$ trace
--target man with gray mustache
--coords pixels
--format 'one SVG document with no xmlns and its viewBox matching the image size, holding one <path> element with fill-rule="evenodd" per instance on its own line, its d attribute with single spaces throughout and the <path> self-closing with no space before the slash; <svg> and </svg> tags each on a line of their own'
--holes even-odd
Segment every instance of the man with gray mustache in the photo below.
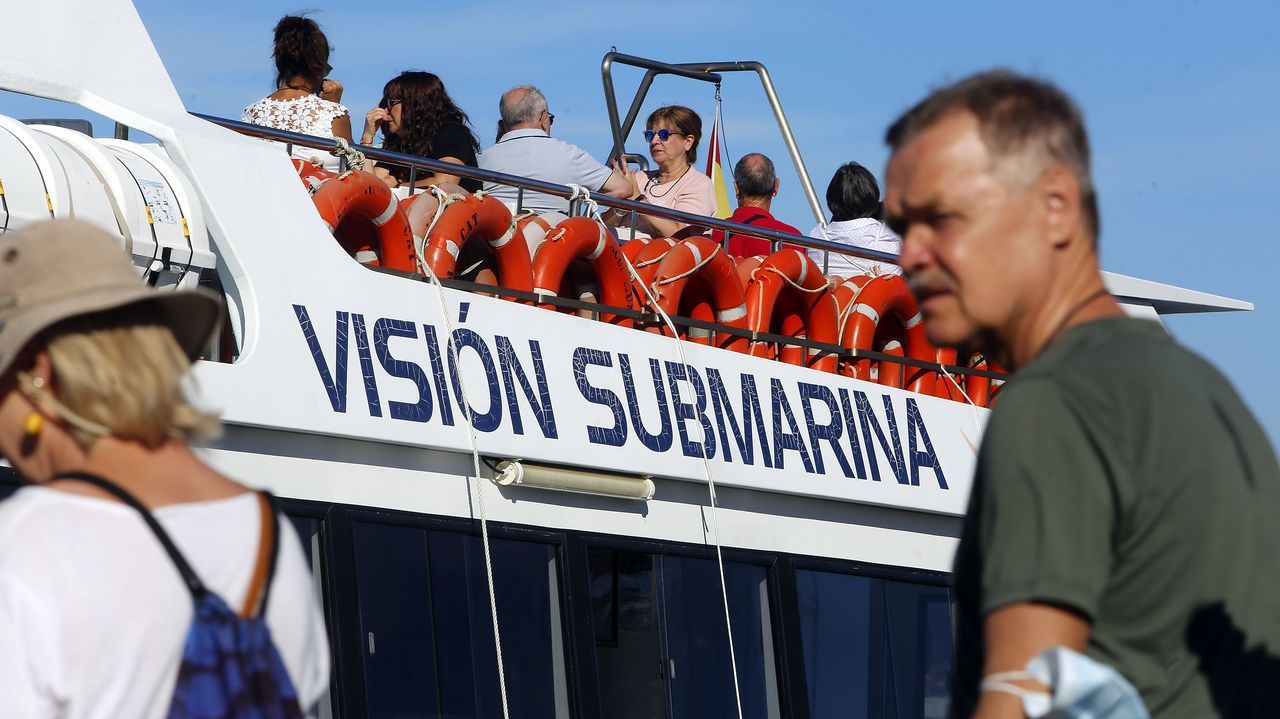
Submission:
<svg viewBox="0 0 1280 719">
<path fill-rule="evenodd" d="M 1062 646 L 1117 672 L 1130 683 L 1154 718 L 1274 716 L 1280 703 L 1280 575 L 1272 566 L 1280 551 L 1280 472 L 1273 449 L 1239 395 L 1214 367 L 1176 344 L 1159 323 L 1127 317 L 1105 288 L 1098 264 L 1099 219 L 1084 120 L 1072 99 L 1048 83 L 1002 70 L 974 75 L 934 92 L 894 122 L 885 137 L 892 151 L 886 174 L 888 224 L 903 238 L 900 262 L 920 302 L 928 335 L 935 344 L 982 351 L 1014 372 L 991 416 L 982 443 L 970 503 L 954 565 L 956 647 L 952 714 L 963 717 L 1039 717 L 1020 698 L 1047 688 L 1022 671 L 1035 656 Z"/>
</svg>

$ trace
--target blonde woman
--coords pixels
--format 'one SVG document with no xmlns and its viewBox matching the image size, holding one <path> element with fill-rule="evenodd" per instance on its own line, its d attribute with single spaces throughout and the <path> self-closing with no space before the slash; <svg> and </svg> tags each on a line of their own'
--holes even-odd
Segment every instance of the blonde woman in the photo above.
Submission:
<svg viewBox="0 0 1280 719">
<path fill-rule="evenodd" d="M 54 220 L 0 237 L 0 452 L 28 485 L 0 504 L 0 695 L 7 717 L 161 717 L 177 702 L 190 663 L 183 652 L 198 609 L 203 610 L 191 578 L 231 606 L 260 611 L 301 708 L 313 706 L 327 685 L 328 655 L 322 617 L 311 593 L 309 573 L 300 543 L 263 497 L 201 462 L 186 442 L 216 430 L 216 419 L 193 406 L 184 396 L 183 378 L 218 327 L 220 300 L 203 292 L 157 292 L 142 286 L 115 238 L 89 224 Z M 268 590 L 251 589 L 264 566 L 267 546 L 275 553 L 274 572 L 265 571 Z M 75 257 L 92 271 L 66 271 L 65 257 Z"/>
</svg>

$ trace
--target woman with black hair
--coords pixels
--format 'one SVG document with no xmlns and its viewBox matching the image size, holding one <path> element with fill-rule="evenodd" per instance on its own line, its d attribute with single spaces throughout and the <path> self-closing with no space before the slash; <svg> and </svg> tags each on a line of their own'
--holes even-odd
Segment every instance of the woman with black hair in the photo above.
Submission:
<svg viewBox="0 0 1280 719">
<path fill-rule="evenodd" d="M 325 78 L 332 69 L 328 62 L 331 49 L 326 37 L 314 20 L 299 16 L 284 16 L 275 26 L 273 55 L 277 71 L 276 84 L 277 90 L 244 110 L 242 116 L 244 122 L 325 138 L 341 137 L 349 142 L 352 138 L 350 116 L 346 107 L 340 104 L 343 87 L 339 81 Z M 320 150 L 294 145 L 292 154 L 295 158 L 320 164 L 330 171 L 338 171 L 340 159 Z"/>
<path fill-rule="evenodd" d="M 837 169 L 827 190 L 826 199 L 833 218 L 827 223 L 818 223 L 807 236 L 857 247 L 876 250 L 897 255 L 901 247 L 901 238 L 881 221 L 882 209 L 879 186 L 871 172 L 857 162 L 850 162 Z M 901 274 L 901 269 L 895 265 L 811 248 L 809 255 L 829 275 L 843 276 Z"/>
<path fill-rule="evenodd" d="M 469 127 L 469 118 L 451 99 L 439 77 L 432 73 L 421 71 L 406 71 L 385 84 L 381 103 L 367 113 L 361 144 L 372 145 L 378 131 L 382 130 L 384 149 L 476 168 L 479 141 Z M 447 173 L 418 171 L 415 186 L 458 184 L 471 193 L 482 189 L 480 181 Z M 375 172 L 392 188 L 409 181 L 410 170 L 406 167 L 376 167 L 368 161 L 365 169 Z"/>
</svg>

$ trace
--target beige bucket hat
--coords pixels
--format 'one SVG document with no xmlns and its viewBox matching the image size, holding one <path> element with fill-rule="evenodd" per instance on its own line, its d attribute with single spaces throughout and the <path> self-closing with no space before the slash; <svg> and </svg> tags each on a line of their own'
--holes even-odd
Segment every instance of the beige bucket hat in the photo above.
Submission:
<svg viewBox="0 0 1280 719">
<path fill-rule="evenodd" d="M 74 317 L 136 305 L 150 304 L 161 312 L 179 345 L 194 362 L 218 330 L 221 317 L 221 300 L 206 290 L 177 291 L 152 289 L 142 283 L 116 238 L 92 224 L 76 220 L 53 220 L 0 235 L 0 377 L 8 371 L 15 358 L 35 336 L 56 323 Z"/>
</svg>

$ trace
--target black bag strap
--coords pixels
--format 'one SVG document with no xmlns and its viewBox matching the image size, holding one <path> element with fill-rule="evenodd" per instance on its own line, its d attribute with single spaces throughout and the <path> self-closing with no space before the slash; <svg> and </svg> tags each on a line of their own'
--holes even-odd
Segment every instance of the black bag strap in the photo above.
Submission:
<svg viewBox="0 0 1280 719">
<path fill-rule="evenodd" d="M 116 484 L 98 475 L 81 471 L 74 471 L 58 474 L 50 480 L 71 479 L 86 482 L 111 494 L 138 512 L 161 544 L 178 570 L 193 597 L 199 598 L 208 592 L 205 587 L 167 533 L 147 508 L 131 494 Z"/>
<path fill-rule="evenodd" d="M 756 214 L 758 215 L 753 215 L 743 220 L 742 219 L 742 224 L 750 225 L 755 223 L 763 219 L 767 216 L 763 214 Z"/>
<path fill-rule="evenodd" d="M 138 512 L 161 544 L 179 572 L 193 597 L 199 599 L 209 593 L 190 565 L 167 533 L 149 510 L 131 494 L 118 485 L 99 475 L 81 471 L 71 471 L 56 475 L 50 481 L 66 479 L 82 481 L 104 490 Z M 264 614 L 271 589 L 279 548 L 279 530 L 274 498 L 270 493 L 262 492 L 268 503 L 272 531 L 270 557 L 265 585 L 262 590 L 260 615 Z M 264 536 L 261 541 L 268 540 Z"/>
</svg>

